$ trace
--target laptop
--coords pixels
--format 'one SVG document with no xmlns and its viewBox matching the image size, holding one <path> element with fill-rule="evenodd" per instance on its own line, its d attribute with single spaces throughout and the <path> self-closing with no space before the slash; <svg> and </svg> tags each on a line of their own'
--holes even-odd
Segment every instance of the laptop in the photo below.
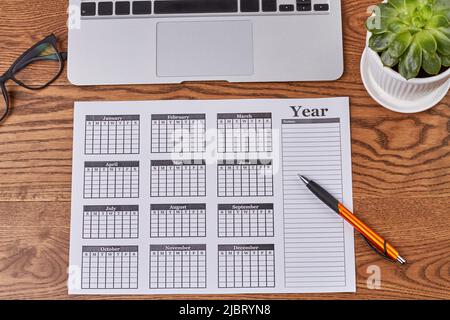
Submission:
<svg viewBox="0 0 450 320">
<path fill-rule="evenodd" d="M 293 81 L 318 81 L 339 79 L 343 72 L 343 55 L 341 9 L 341 0 L 160 0 L 146 1 L 70 0 L 69 21 L 68 77 L 73 84 L 80 85 L 182 83 L 188 81 L 270 82 Z"/>
</svg>

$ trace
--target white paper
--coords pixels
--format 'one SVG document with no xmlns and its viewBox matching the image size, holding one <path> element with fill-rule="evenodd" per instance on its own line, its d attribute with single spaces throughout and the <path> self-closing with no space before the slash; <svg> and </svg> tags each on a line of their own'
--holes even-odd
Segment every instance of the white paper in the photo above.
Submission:
<svg viewBox="0 0 450 320">
<path fill-rule="evenodd" d="M 109 102 L 75 102 L 69 294 L 198 294 L 338 292 L 355 292 L 355 273 L 353 229 L 336 214 L 322 203 L 299 181 L 298 174 L 303 174 L 319 183 L 351 209 L 352 202 L 351 152 L 348 97 L 335 99 Z"/>
</svg>

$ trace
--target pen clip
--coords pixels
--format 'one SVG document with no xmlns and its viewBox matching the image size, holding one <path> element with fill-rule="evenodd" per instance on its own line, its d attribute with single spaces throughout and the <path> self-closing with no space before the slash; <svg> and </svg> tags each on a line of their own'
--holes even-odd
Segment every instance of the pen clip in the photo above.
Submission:
<svg viewBox="0 0 450 320">
<path fill-rule="evenodd" d="M 384 241 L 384 251 L 382 251 L 378 249 L 370 243 L 370 241 L 365 237 L 361 234 L 360 234 L 361 236 L 365 241 L 370 248 L 382 257 L 387 260 L 391 262 L 395 262 L 395 260 L 390 258 L 387 254 L 387 250 L 386 245 L 387 245 L 387 241 Z"/>
</svg>

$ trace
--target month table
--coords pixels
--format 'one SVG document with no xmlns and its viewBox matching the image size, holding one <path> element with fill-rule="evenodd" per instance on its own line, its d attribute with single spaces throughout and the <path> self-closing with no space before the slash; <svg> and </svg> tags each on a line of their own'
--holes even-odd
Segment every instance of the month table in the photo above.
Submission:
<svg viewBox="0 0 450 320">
<path fill-rule="evenodd" d="M 272 160 L 218 160 L 217 178 L 218 196 L 221 197 L 244 197 L 267 196 L 273 196 L 273 177 Z"/>
<path fill-rule="evenodd" d="M 150 288 L 161 289 L 182 288 L 186 289 L 199 288 L 206 288 L 206 245 L 202 244 L 188 245 L 150 245 Z"/>
<path fill-rule="evenodd" d="M 226 114 L 218 114 L 217 117 L 218 143 L 218 153 L 237 153 L 241 152 L 245 153 L 254 152 L 272 152 L 272 113 L 228 113 Z"/>
<path fill-rule="evenodd" d="M 140 115 L 87 115 L 85 119 L 85 154 L 89 155 L 112 154 L 139 154 L 140 144 Z"/>
<path fill-rule="evenodd" d="M 137 289 L 138 285 L 138 246 L 82 246 L 82 289 Z"/>
<path fill-rule="evenodd" d="M 189 160 L 183 161 L 161 160 L 151 160 L 151 197 L 202 197 L 206 195 L 206 166 L 204 160 Z"/>
<path fill-rule="evenodd" d="M 178 153 L 201 152 L 205 152 L 206 148 L 206 114 L 152 114 L 151 133 L 151 147 L 152 153 L 169 153 L 174 152 Z"/>
<path fill-rule="evenodd" d="M 109 162 L 101 161 L 97 161 L 93 162 L 85 162 L 84 167 L 84 198 L 139 198 L 139 162 L 137 161 Z"/>
<path fill-rule="evenodd" d="M 83 219 L 83 239 L 115 239 L 138 238 L 139 222 L 139 207 L 136 205 L 115 205 L 111 206 L 97 205 L 89 205 L 84 206 Z"/>
<path fill-rule="evenodd" d="M 218 204 L 218 237 L 274 237 L 274 219 L 273 204 Z"/>
<path fill-rule="evenodd" d="M 150 236 L 153 238 L 160 238 L 197 237 L 206 237 L 206 204 L 151 204 L 150 225 Z"/>
<path fill-rule="evenodd" d="M 262 288 L 275 286 L 275 271 L 274 244 L 253 244 L 251 245 L 218 245 L 219 288 L 253 288 L 257 287 Z"/>
</svg>

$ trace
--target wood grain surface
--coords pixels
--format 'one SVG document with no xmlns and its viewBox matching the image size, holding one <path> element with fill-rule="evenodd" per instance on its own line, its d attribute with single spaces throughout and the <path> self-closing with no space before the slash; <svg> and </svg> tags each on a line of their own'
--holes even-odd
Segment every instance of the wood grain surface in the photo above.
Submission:
<svg viewBox="0 0 450 320">
<path fill-rule="evenodd" d="M 64 75 L 52 86 L 39 92 L 32 92 L 8 82 L 8 88 L 14 107 L 12 114 L 0 128 L 0 299 L 79 299 L 120 298 L 157 299 L 167 298 L 318 299 L 450 299 L 450 99 L 448 95 L 438 106 L 424 113 L 410 115 L 393 113 L 377 105 L 367 94 L 360 79 L 359 63 L 365 40 L 364 22 L 367 8 L 374 0 L 343 0 L 343 21 L 345 37 L 345 74 L 338 82 L 229 84 L 219 82 L 170 85 L 88 87 L 73 87 Z M 66 287 L 69 246 L 73 102 L 88 100 L 222 99 L 257 98 L 304 98 L 351 96 L 351 106 L 354 200 L 356 213 L 397 246 L 409 262 L 404 268 L 386 261 L 371 252 L 360 238 L 356 236 L 357 294 L 312 294 L 212 296 L 140 296 L 136 297 L 80 296 L 68 296 Z M 4 71 L 27 48 L 53 31 L 60 40 L 61 50 L 67 47 L 66 0 L 1 0 L 0 5 L 0 72 Z M 367 289 L 368 267 L 373 265 L 381 267 L 381 290 Z"/>
</svg>

